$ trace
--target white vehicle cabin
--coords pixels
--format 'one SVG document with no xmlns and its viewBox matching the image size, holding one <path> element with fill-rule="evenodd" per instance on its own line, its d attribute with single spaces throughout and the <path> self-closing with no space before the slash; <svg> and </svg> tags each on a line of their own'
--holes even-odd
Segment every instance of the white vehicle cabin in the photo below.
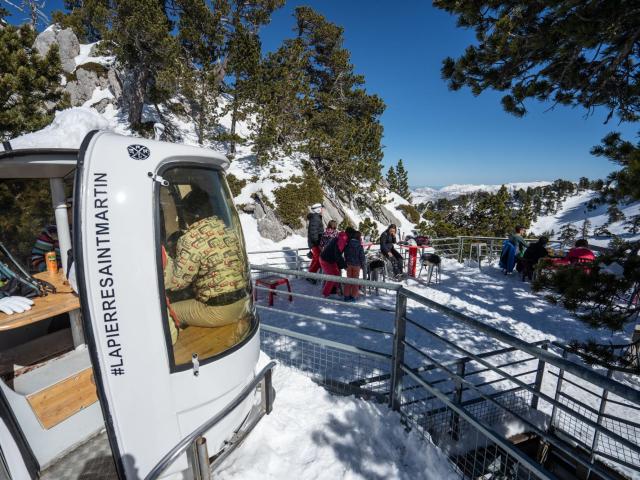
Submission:
<svg viewBox="0 0 640 480">
<path fill-rule="evenodd" d="M 0 312 L 0 446 L 0 472 L 12 478 L 54 478 L 64 471 L 79 475 L 88 468 L 74 452 L 97 450 L 101 441 L 118 478 L 190 478 L 194 466 L 177 446 L 218 414 L 218 419 L 197 435 L 207 441 L 209 456 L 215 457 L 254 425 L 265 411 L 264 398 L 255 392 L 258 374 L 259 326 L 252 301 L 250 273 L 240 224 L 225 177 L 228 160 L 209 150 L 94 131 L 87 136 L 79 150 L 10 150 L 0 151 L 0 179 L 49 179 L 63 269 L 57 276 L 44 272 L 34 276 L 56 286 L 57 292 L 35 298 L 32 310 L 10 315 Z M 69 314 L 70 327 L 49 334 L 52 317 Z M 76 297 L 67 281 L 69 250 L 79 290 Z M 71 209 L 66 198 L 73 189 Z M 160 473 L 157 464 L 165 457 Z"/>
</svg>

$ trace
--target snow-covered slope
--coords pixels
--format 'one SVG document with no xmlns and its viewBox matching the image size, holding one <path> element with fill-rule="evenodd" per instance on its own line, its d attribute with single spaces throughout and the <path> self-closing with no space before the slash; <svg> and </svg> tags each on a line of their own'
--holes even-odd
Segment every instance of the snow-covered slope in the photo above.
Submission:
<svg viewBox="0 0 640 480">
<path fill-rule="evenodd" d="M 566 199 L 558 212 L 554 215 L 540 216 L 529 229 L 532 233 L 538 235 L 544 232 L 553 230 L 556 236 L 563 225 L 571 223 L 580 230 L 586 218 L 591 224 L 589 242 L 594 245 L 605 246 L 609 243 L 611 237 L 598 237 L 593 235 L 595 229 L 608 223 L 607 205 L 600 205 L 595 209 L 590 211 L 586 207 L 587 202 L 598 197 L 598 193 L 593 191 L 584 191 Z M 625 230 L 624 220 L 607 225 L 607 229 L 613 234 L 617 235 L 626 240 L 640 239 L 640 234 L 632 235 Z M 627 219 L 640 213 L 640 202 L 619 205 L 620 209 Z"/>
<path fill-rule="evenodd" d="M 501 184 L 492 185 L 476 184 L 452 184 L 441 188 L 423 187 L 419 187 L 412 190 L 412 204 L 418 204 L 442 198 L 452 199 L 462 195 L 482 191 L 493 193 L 497 192 L 501 188 Z M 510 192 L 514 190 L 532 188 L 545 186 L 551 184 L 551 182 L 545 181 L 540 181 L 536 182 L 508 183 L 505 185 Z"/>
<path fill-rule="evenodd" d="M 351 397 L 339 397 L 333 396 L 296 370 L 280 365 L 276 369 L 273 381 L 277 393 L 273 412 L 262 420 L 243 444 L 231 456 L 217 473 L 217 478 L 251 480 L 300 478 L 309 479 L 404 479 L 451 480 L 460 478 L 453 470 L 443 453 L 432 444 L 425 444 L 416 432 L 406 432 L 398 414 L 387 407 Z"/>
</svg>

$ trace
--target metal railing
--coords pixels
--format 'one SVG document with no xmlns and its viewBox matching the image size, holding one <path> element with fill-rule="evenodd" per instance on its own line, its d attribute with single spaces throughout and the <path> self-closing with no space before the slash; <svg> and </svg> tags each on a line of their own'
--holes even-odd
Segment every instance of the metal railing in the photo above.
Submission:
<svg viewBox="0 0 640 480">
<path fill-rule="evenodd" d="M 247 427 L 249 432 L 263 415 L 271 413 L 274 398 L 272 387 L 272 370 L 276 365 L 276 361 L 271 361 L 256 375 L 252 381 L 248 384 L 219 412 L 182 439 L 160 459 L 153 469 L 146 475 L 145 480 L 155 480 L 184 453 L 190 449 L 188 456 L 189 467 L 193 478 L 200 480 L 209 480 L 211 476 L 211 465 L 204 435 L 224 419 L 255 391 L 259 388 L 261 395 L 261 410 L 254 420 L 254 424 Z"/>
<path fill-rule="evenodd" d="M 276 275 L 296 279 L 326 280 L 384 290 L 386 303 L 371 301 L 373 305 L 349 304 L 306 293 L 293 293 L 308 304 L 302 312 L 278 302 L 273 308 L 257 303 L 261 315 L 262 349 L 283 364 L 298 368 L 334 393 L 351 395 L 386 403 L 401 414 L 406 424 L 420 432 L 445 451 L 464 478 L 479 478 L 490 473 L 501 474 L 505 478 L 554 478 L 548 459 L 525 453 L 503 429 L 505 425 L 518 424 L 522 433 L 546 446 L 546 450 L 603 479 L 616 479 L 609 466 L 640 471 L 640 426 L 621 413 L 621 409 L 637 414 L 640 409 L 640 392 L 613 378 L 612 374 L 589 369 L 548 341 L 529 343 L 395 284 L 344 278 L 260 265 L 251 265 L 257 275 Z M 426 310 L 442 313 L 476 335 L 488 338 L 497 346 L 490 351 L 476 352 L 462 346 L 425 322 L 415 312 Z M 322 306 L 338 303 L 347 309 L 360 309 L 370 321 L 340 320 L 334 309 Z M 590 392 L 593 403 L 568 392 L 568 385 L 578 385 Z M 326 327 L 349 330 L 350 335 L 332 339 Z M 316 332 L 309 327 L 316 324 L 326 326 Z"/>
</svg>

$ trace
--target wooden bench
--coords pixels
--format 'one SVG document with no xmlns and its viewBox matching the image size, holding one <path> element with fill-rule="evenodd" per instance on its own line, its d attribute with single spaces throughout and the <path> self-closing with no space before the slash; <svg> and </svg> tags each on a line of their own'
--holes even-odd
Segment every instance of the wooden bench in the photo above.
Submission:
<svg viewBox="0 0 640 480">
<path fill-rule="evenodd" d="M 174 361 L 176 365 L 191 364 L 192 360 L 192 354 L 197 353 L 200 359 L 206 359 L 223 352 L 238 343 L 248 333 L 250 326 L 249 319 L 243 319 L 237 322 L 219 327 L 203 327 L 189 326 L 179 331 L 178 339 L 173 347 L 174 351 Z"/>
<path fill-rule="evenodd" d="M 47 319 L 58 315 L 76 310 L 80 308 L 80 303 L 78 298 L 73 292 L 71 288 L 66 282 L 62 271 L 54 276 L 45 272 L 34 275 L 35 278 L 46 281 L 52 284 L 56 287 L 57 292 L 46 296 L 33 298 L 34 304 L 31 309 L 22 313 L 15 313 L 11 315 L 0 313 L 0 332 L 17 328 Z"/>
</svg>

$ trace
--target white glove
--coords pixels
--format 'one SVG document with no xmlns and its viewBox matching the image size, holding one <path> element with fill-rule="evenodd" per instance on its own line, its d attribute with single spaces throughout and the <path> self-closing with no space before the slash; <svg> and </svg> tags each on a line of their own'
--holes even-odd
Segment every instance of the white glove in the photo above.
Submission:
<svg viewBox="0 0 640 480">
<path fill-rule="evenodd" d="M 5 297 L 0 299 L 0 311 L 6 314 L 10 315 L 14 313 L 21 313 L 27 310 L 30 310 L 32 305 L 33 305 L 33 301 L 25 297 L 19 296 L 12 296 L 10 297 Z"/>
</svg>

